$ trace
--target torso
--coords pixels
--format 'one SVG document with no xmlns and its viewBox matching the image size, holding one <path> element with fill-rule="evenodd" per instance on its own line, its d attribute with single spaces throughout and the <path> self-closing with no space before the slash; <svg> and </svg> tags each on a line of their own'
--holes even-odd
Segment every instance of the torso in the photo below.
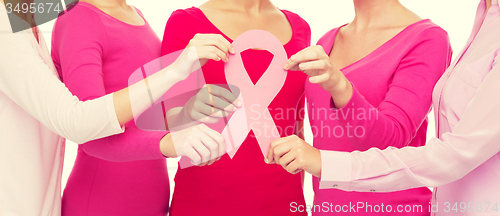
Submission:
<svg viewBox="0 0 500 216">
<path fill-rule="evenodd" d="M 283 215 L 290 214 L 290 202 L 305 204 L 300 175 L 291 175 L 278 166 L 265 164 L 263 155 L 255 137 L 266 131 L 250 132 L 236 154 L 232 159 L 226 155 L 210 166 L 179 169 L 175 177 L 176 183 L 172 202 L 170 215 Z M 175 11 L 168 23 L 162 51 L 163 55 L 182 49 L 196 33 L 215 34 L 221 34 L 230 42 L 238 37 L 238 33 L 249 29 L 239 28 L 236 32 L 229 29 L 220 29 L 221 23 L 212 23 L 210 12 L 206 16 L 203 11 L 197 8 Z M 297 105 L 303 95 L 304 89 L 305 74 L 301 72 L 289 71 L 287 75 L 285 84 L 268 107 L 270 113 L 277 127 L 282 128 L 282 136 L 293 135 L 296 119 Z M 306 22 L 297 15 L 287 11 L 278 11 L 284 16 L 291 22 L 285 24 L 293 29 L 293 35 L 282 34 L 283 37 L 277 35 L 283 44 L 288 57 L 310 45 L 310 29 Z M 255 83 L 266 70 L 273 57 L 267 50 L 251 50 L 241 52 L 243 63 L 249 77 Z M 206 82 L 210 84 L 223 84 L 227 83 L 225 75 L 224 64 L 220 62 L 209 61 L 202 69 Z M 210 126 L 221 133 L 224 126 L 218 128 Z M 305 211 L 301 213 L 296 212 L 291 215 L 306 215 Z M 266 30 L 276 32 L 275 28 Z M 280 194 L 277 198 L 271 194 Z M 184 43 L 175 43 L 182 40 Z M 277 21 L 278 25 L 282 22 Z"/>
<path fill-rule="evenodd" d="M 422 20 L 421 18 L 410 12 L 407 12 L 404 17 L 400 17 L 401 21 L 394 23 L 383 24 L 385 26 L 369 27 L 358 31 L 352 23 L 340 28 L 335 40 L 335 43 L 330 53 L 328 53 L 332 62 L 337 68 L 341 69 L 358 61 L 368 55 L 394 37 L 402 31 L 408 26 Z"/>
<path fill-rule="evenodd" d="M 438 138 L 453 132 L 471 103 L 477 95 L 476 93 L 489 74 L 498 71 L 492 70 L 498 62 L 495 58 L 500 51 L 500 33 L 497 28 L 500 24 L 500 9 L 497 1 L 486 11 L 489 1 L 482 0 L 480 4 L 472 32 L 464 50 L 458 55 L 455 61 L 436 85 L 433 96 L 436 120 L 436 127 Z M 499 176 L 498 172 L 500 165 L 500 154 L 497 153 L 476 168 L 460 179 L 442 186 L 434 188 L 433 204 L 439 206 L 439 211 L 432 214 L 436 216 L 449 216 L 498 215 L 498 208 L 500 201 L 497 191 L 500 191 Z M 446 206 L 449 202 L 453 208 L 454 203 L 461 205 L 462 201 L 471 206 L 478 206 L 477 210 L 458 211 L 452 210 L 447 210 Z M 478 145 L 476 142 L 469 145 Z"/>
<path fill-rule="evenodd" d="M 272 5 L 267 9 L 262 11 L 257 16 L 245 12 L 223 7 L 219 4 L 208 2 L 199 7 L 210 21 L 212 23 L 222 32 L 230 38 L 233 39 L 245 32 L 252 29 L 258 29 L 265 30 L 272 33 L 274 35 L 284 44 L 290 41 L 292 37 L 292 28 L 286 16 L 278 9 Z"/>
<path fill-rule="evenodd" d="M 86 2 L 93 5 L 105 13 L 123 22 L 128 24 L 137 26 L 141 26 L 146 24 L 146 22 L 141 15 L 139 15 L 135 8 L 131 6 L 127 5 L 123 7 L 121 7 L 117 5 L 107 5 L 103 4 L 99 1 L 85 0 L 81 0 L 82 2 Z"/>
<path fill-rule="evenodd" d="M 63 215 L 164 215 L 168 212 L 169 196 L 169 183 L 165 159 L 149 160 L 139 160 L 123 162 L 117 162 L 107 159 L 107 152 L 100 152 L 105 155 L 95 156 L 87 152 L 80 145 L 77 157 L 63 196 Z M 89 100 L 96 96 L 96 89 L 104 89 L 106 95 L 128 87 L 131 75 L 142 66 L 160 57 L 161 41 L 146 21 L 144 25 L 133 25 L 113 16 L 86 2 L 80 2 L 70 12 L 56 21 L 55 32 L 61 31 L 74 20 L 84 17 L 95 26 L 99 26 L 100 33 L 104 35 L 101 41 L 102 53 L 99 57 L 102 62 L 102 76 L 91 78 L 98 79 L 89 81 L 76 79 L 68 80 L 63 77 L 63 82 L 79 82 L 85 87 L 69 89 L 82 100 Z M 62 75 L 60 58 L 64 53 L 59 55 L 55 54 L 54 59 L 59 70 Z M 134 120 L 126 124 L 126 131 L 137 130 Z M 148 138 L 137 135 L 132 142 L 139 142 Z M 55 43 L 52 49 L 54 53 L 61 44 Z M 140 15 L 140 11 L 135 12 L 145 21 Z M 97 82 L 100 86 L 93 86 Z M 57 37 L 65 34 L 56 34 Z"/>
<path fill-rule="evenodd" d="M 339 66 L 344 74 L 369 104 L 376 108 L 380 107 L 386 99 L 395 75 L 407 55 L 413 53 L 409 52 L 423 40 L 434 37 L 446 42 L 447 37 L 445 32 L 429 20 L 421 20 L 403 29 L 396 28 L 379 34 L 384 36 L 359 43 L 364 44 L 370 41 L 376 44 L 365 49 L 359 48 L 354 48 L 355 51 L 347 51 L 345 58 L 337 58 Z M 349 129 L 342 126 L 339 121 L 343 116 L 342 112 L 329 112 L 325 114 L 324 110 L 328 110 L 331 96 L 328 92 L 324 91 L 318 84 L 312 84 L 307 81 L 305 85 L 310 124 L 313 129 L 318 135 L 314 139 L 314 145 L 317 149 L 349 152 L 358 150 L 364 151 L 374 146 L 368 145 L 361 147 L 353 145 L 348 137 Z M 315 190 L 315 204 L 326 202 L 342 205 L 352 202 L 365 202 L 372 203 L 381 202 L 387 205 L 392 205 L 396 206 L 401 203 L 412 203 L 425 205 L 432 194 L 427 188 L 416 188 L 411 190 L 389 193 L 379 193 L 347 192 L 334 189 L 318 189 L 319 180 L 313 177 L 313 186 Z M 337 39 L 342 27 L 329 32 L 318 42 L 328 54 L 334 48 L 344 48 L 348 50 L 348 46 L 354 46 L 358 37 L 339 43 Z M 425 71 L 427 77 L 435 81 L 441 76 L 447 66 L 446 55 L 442 55 L 439 66 L 436 64 L 432 71 Z M 424 120 L 409 145 L 414 146 L 420 146 L 425 144 L 427 120 Z M 348 215 L 372 215 L 362 210 L 356 213 L 344 213 Z M 423 86 L 430 94 L 432 86 Z M 313 213 L 313 215 L 328 215 L 325 213 Z M 428 213 L 417 213 L 413 215 L 428 215 Z M 431 105 L 430 96 L 425 102 Z M 412 58 L 419 58 L 417 54 Z M 353 129 L 357 125 L 351 125 Z M 358 54 L 355 52 L 363 52 Z M 426 34 L 420 37 L 425 32 Z"/>
</svg>

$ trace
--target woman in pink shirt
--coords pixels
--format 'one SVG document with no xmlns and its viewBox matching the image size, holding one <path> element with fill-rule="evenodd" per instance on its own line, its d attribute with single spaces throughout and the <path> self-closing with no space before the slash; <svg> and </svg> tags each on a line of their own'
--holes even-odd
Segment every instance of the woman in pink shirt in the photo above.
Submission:
<svg viewBox="0 0 500 216">
<path fill-rule="evenodd" d="M 265 164 L 263 155 L 256 137 L 270 133 L 262 130 L 252 130 L 245 134 L 244 140 L 234 157 L 225 156 L 211 166 L 179 168 L 175 178 L 175 188 L 172 200 L 170 215 L 174 216 L 195 215 L 215 216 L 292 215 L 306 215 L 306 212 L 289 212 L 290 202 L 305 204 L 301 175 L 291 175 L 276 165 Z M 175 11 L 170 17 L 166 25 L 162 49 L 163 55 L 185 48 L 189 41 L 199 33 L 222 34 L 227 40 L 232 42 L 246 31 L 256 29 L 266 30 L 276 36 L 289 57 L 310 45 L 310 28 L 306 21 L 293 12 L 278 9 L 270 0 L 210 0 L 200 6 Z M 282 137 L 300 133 L 302 120 L 297 114 L 297 107 L 303 99 L 304 85 L 307 76 L 302 72 L 288 71 L 284 84 L 275 97 L 271 99 L 268 108 L 269 114 L 261 113 L 272 120 L 280 130 Z M 254 83 L 261 82 L 263 75 L 273 60 L 273 54 L 266 50 L 248 49 L 241 52 L 241 56 L 246 72 L 237 75 L 241 80 L 248 76 Z M 202 68 L 206 83 L 214 85 L 231 83 L 226 79 L 226 73 L 236 73 L 236 71 L 225 71 L 223 62 L 210 61 Z M 253 119 L 258 118 L 254 113 L 262 114 L 258 111 L 247 109 L 250 114 L 249 121 L 253 125 Z M 193 115 L 183 115 L 199 108 L 188 110 L 188 112 L 178 112 L 180 119 L 190 119 Z M 276 81 L 266 86 L 268 91 L 272 91 L 274 85 L 278 85 Z M 247 92 L 246 95 L 257 95 L 259 92 Z M 271 70 L 266 73 L 280 72 Z M 251 105 L 260 105 L 254 101 Z M 252 102 L 244 101 L 247 105 Z M 219 128 L 221 133 L 223 128 Z"/>
<path fill-rule="evenodd" d="M 354 0 L 356 15 L 353 22 L 331 30 L 320 39 L 317 46 L 308 48 L 291 57 L 285 69 L 302 70 L 314 76 L 306 82 L 305 89 L 307 100 L 309 118 L 314 138 L 314 149 L 348 152 L 371 149 L 375 147 L 380 149 L 410 146 L 418 147 L 425 144 L 427 127 L 427 116 L 431 107 L 431 95 L 435 84 L 449 65 L 451 56 L 451 49 L 447 33 L 441 28 L 427 19 L 422 19 L 407 9 L 396 0 L 374 0 L 368 1 Z M 315 192 L 314 203 L 318 207 L 312 210 L 314 215 L 328 215 L 332 213 L 319 207 L 330 206 L 348 206 L 353 203 L 362 203 L 366 205 L 416 205 L 427 206 L 431 198 L 431 192 L 427 187 L 414 188 L 402 191 L 389 193 L 357 192 L 347 192 L 333 188 L 319 190 L 320 179 L 315 176 L 313 180 L 313 187 Z M 334 64 L 336 69 L 332 76 L 339 81 L 332 84 L 318 83 L 317 78 L 310 71 L 327 67 L 332 69 Z M 289 149 L 283 145 L 275 147 L 274 152 L 277 158 L 284 156 L 278 162 L 290 170 L 298 164 L 291 162 L 293 153 L 283 156 Z M 365 209 L 352 210 L 344 208 L 340 215 L 371 215 L 375 212 Z M 420 212 L 408 213 L 405 215 L 430 215 L 426 208 Z M 301 210 L 297 205 L 291 205 L 292 212 Z M 378 215 L 394 215 L 389 212 L 379 212 Z M 321 161 L 318 154 L 316 162 Z"/>
<path fill-rule="evenodd" d="M 287 167 L 289 171 L 299 168 L 320 178 L 319 189 L 336 188 L 347 191 L 358 191 L 389 192 L 424 186 L 435 187 L 431 204 L 423 207 L 437 216 L 450 215 L 456 216 L 491 215 L 499 215 L 500 195 L 500 129 L 499 118 L 500 102 L 498 98 L 500 78 L 500 8 L 497 0 L 481 0 L 472 33 L 465 48 L 437 83 L 433 93 L 438 137 L 431 140 L 423 147 L 389 148 L 382 150 L 375 148 L 363 152 L 357 151 L 351 153 L 335 151 L 318 151 L 294 138 L 290 138 L 276 141 L 275 146 L 297 145 L 304 153 L 299 167 Z M 332 86 L 339 81 L 331 75 L 337 73 L 331 68 L 312 75 L 324 87 Z M 393 206 L 393 211 L 403 214 L 413 211 L 412 207 L 405 209 Z"/>
<path fill-rule="evenodd" d="M 49 53 L 42 34 L 38 30 L 31 13 L 14 10 L 21 5 L 28 5 L 29 1 L 12 0 L 5 2 L 0 0 L 0 129 L 0 174 L 0 215 L 42 215 L 59 216 L 61 212 L 61 180 L 65 138 L 80 144 L 95 139 L 124 132 L 123 126 L 135 116 L 151 106 L 151 100 L 156 101 L 173 85 L 191 73 L 189 64 L 197 64 L 198 56 L 188 55 L 195 50 L 201 59 L 213 58 L 212 45 L 206 44 L 207 40 L 192 40 L 189 48 L 170 66 L 127 88 L 83 102 L 71 93 L 60 80 Z M 165 144 L 173 149 L 177 146 L 192 145 L 191 138 L 200 139 L 211 135 L 187 130 L 167 134 Z M 26 30 L 13 33 L 14 28 Z M 146 81 L 149 85 L 149 89 L 145 86 Z"/>
<path fill-rule="evenodd" d="M 169 182 L 165 157 L 189 156 L 193 161 L 201 160 L 198 164 L 212 163 L 225 153 L 224 140 L 221 135 L 202 124 L 169 134 L 165 131 L 144 131 L 137 128 L 134 121 L 126 124 L 124 133 L 85 143 L 79 146 L 77 158 L 63 194 L 62 215 L 159 215 L 163 216 L 168 212 L 169 198 Z M 57 71 L 70 91 L 83 100 L 90 100 L 126 87 L 132 73 L 150 61 L 160 58 L 161 43 L 139 10 L 127 5 L 125 1 L 80 1 L 67 13 L 58 19 L 53 30 L 52 47 L 52 55 Z M 191 39 L 187 47 L 195 46 L 196 53 L 211 50 L 204 60 L 211 59 L 217 61 L 226 59 L 232 45 L 220 36 L 206 35 Z M 190 133 L 201 135 L 192 139 L 184 135 Z M 189 143 L 177 142 L 185 139 L 194 140 Z M 167 145 L 172 141 L 181 145 Z M 210 46 L 199 46 L 205 43 Z"/>
</svg>

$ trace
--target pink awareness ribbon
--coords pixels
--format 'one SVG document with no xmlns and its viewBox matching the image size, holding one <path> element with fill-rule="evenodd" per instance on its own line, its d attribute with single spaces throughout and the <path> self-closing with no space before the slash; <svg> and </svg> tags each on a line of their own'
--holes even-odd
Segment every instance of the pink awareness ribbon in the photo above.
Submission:
<svg viewBox="0 0 500 216">
<path fill-rule="evenodd" d="M 281 42 L 272 33 L 262 30 L 251 30 L 242 34 L 234 40 L 232 44 L 236 54 L 230 57 L 229 61 L 225 65 L 225 73 L 227 82 L 230 86 L 237 86 L 240 90 L 240 99 L 243 103 L 243 107 L 236 111 L 232 116 L 222 133 L 226 141 L 226 151 L 232 159 L 252 129 L 261 149 L 263 156 L 267 156 L 271 141 L 281 138 L 280 134 L 270 113 L 268 107 L 282 88 L 286 80 L 287 73 L 283 68 L 287 60 L 287 54 Z M 257 48 L 264 49 L 273 54 L 273 59 L 268 68 L 255 85 L 250 78 L 243 64 L 241 52 L 253 48 Z"/>
<path fill-rule="evenodd" d="M 280 41 L 272 33 L 262 30 L 251 30 L 242 34 L 234 40 L 232 44 L 236 54 L 229 57 L 229 61 L 225 65 L 225 74 L 227 82 L 232 92 L 240 92 L 238 99 L 243 103 L 243 107 L 239 108 L 230 118 L 223 118 L 223 122 L 207 126 L 212 127 L 223 124 L 225 125 L 222 134 L 225 139 L 226 147 L 226 151 L 231 159 L 236 153 L 252 129 L 262 151 L 263 156 L 266 157 L 272 141 L 281 137 L 268 109 L 269 104 L 274 100 L 275 96 L 279 93 L 285 82 L 288 73 L 282 68 L 287 60 L 287 55 Z M 176 84 L 164 95 L 163 100 L 156 102 L 159 106 L 155 106 L 141 116 L 141 122 L 136 118 L 136 124 L 141 128 L 156 128 L 161 130 L 163 122 L 163 118 L 159 118 L 165 111 L 170 109 L 166 106 L 181 105 L 171 99 L 178 96 L 202 87 L 205 83 L 202 70 L 200 70 L 191 74 L 187 79 Z M 273 59 L 268 68 L 255 85 L 244 68 L 241 52 L 254 48 L 258 48 L 267 50 L 274 55 Z M 152 73 L 172 63 L 182 51 L 180 51 L 163 57 L 146 65 L 131 76 L 129 83 L 132 84 L 148 76 Z M 188 157 L 183 156 L 180 160 L 179 163 L 181 169 L 187 168 L 193 165 Z M 163 103 L 168 100 L 167 104 Z"/>
</svg>

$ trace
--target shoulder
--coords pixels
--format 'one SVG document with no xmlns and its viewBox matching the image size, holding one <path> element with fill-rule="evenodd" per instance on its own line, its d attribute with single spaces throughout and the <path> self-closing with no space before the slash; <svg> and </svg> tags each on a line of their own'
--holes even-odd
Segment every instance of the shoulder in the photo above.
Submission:
<svg viewBox="0 0 500 216">
<path fill-rule="evenodd" d="M 103 45 L 107 43 L 107 36 L 106 29 L 97 8 L 94 8 L 86 3 L 79 2 L 67 12 L 63 14 L 57 19 L 53 28 L 52 41 L 52 48 L 56 51 L 61 48 L 69 49 L 78 49 L 92 45 L 102 48 Z"/>
<path fill-rule="evenodd" d="M 421 42 L 431 40 L 439 41 L 445 44 L 449 44 L 449 37 L 447 31 L 446 31 L 438 25 L 434 23 L 430 20 L 429 19 L 425 19 L 416 23 L 409 27 L 413 28 L 410 30 L 409 35 L 413 35 L 413 36 L 417 42 Z"/>
<path fill-rule="evenodd" d="M 286 10 L 282 10 L 280 9 L 285 15 L 288 19 L 291 24 L 296 26 L 299 27 L 304 28 L 310 31 L 310 27 L 308 23 L 301 17 L 297 14 L 293 12 Z"/>
<path fill-rule="evenodd" d="M 104 28 L 98 9 L 92 6 L 87 3 L 82 2 L 78 2 L 77 4 L 73 6 L 70 10 L 60 15 L 56 22 L 54 26 L 54 32 L 56 29 L 63 30 L 70 29 L 73 31 L 81 31 L 96 30 L 100 28 Z"/>
<path fill-rule="evenodd" d="M 188 22 L 192 22 L 193 19 L 201 19 L 204 15 L 201 11 L 201 10 L 195 7 L 192 7 L 184 9 L 179 9 L 174 11 L 169 18 L 169 21 L 184 22 L 184 23 Z"/>
<path fill-rule="evenodd" d="M 318 40 L 317 45 L 323 45 L 327 43 L 333 42 L 338 31 L 341 27 L 338 27 L 330 30 L 326 33 Z"/>
</svg>

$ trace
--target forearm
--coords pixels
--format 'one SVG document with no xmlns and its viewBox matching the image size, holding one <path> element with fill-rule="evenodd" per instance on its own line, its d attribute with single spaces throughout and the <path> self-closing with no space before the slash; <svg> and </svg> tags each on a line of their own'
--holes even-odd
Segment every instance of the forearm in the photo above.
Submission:
<svg viewBox="0 0 500 216">
<path fill-rule="evenodd" d="M 154 104 L 154 102 L 160 99 L 173 85 L 182 80 L 177 74 L 176 69 L 168 67 L 132 85 L 127 88 L 114 93 L 113 97 L 117 118 L 122 126 L 134 118 L 139 116 L 143 112 Z"/>
<path fill-rule="evenodd" d="M 367 150 L 372 147 L 384 149 L 390 146 L 394 146 L 399 148 L 407 146 L 418 129 L 418 125 L 423 121 L 430 108 L 430 98 L 427 102 L 412 106 L 415 108 L 403 110 L 400 106 L 393 105 L 398 103 L 398 101 L 384 101 L 377 107 L 372 106 L 361 94 L 354 86 L 353 94 L 350 100 L 342 109 L 332 110 L 338 117 L 338 124 L 350 132 L 347 137 L 352 145 L 358 150 Z M 410 116 L 418 116 L 415 120 L 408 117 Z"/>
<path fill-rule="evenodd" d="M 304 121 L 297 121 L 296 123 L 295 130 L 294 134 L 300 138 L 304 140 L 305 140 L 304 127 Z"/>
<path fill-rule="evenodd" d="M 35 118 L 54 132 L 70 140 L 80 143 L 123 132 L 115 116 L 111 96 L 109 95 L 87 102 L 82 102 L 70 92 L 49 67 L 41 58 L 37 51 L 31 47 L 30 42 L 25 36 L 25 32 L 21 32 L 14 34 L 4 34 L 0 35 L 0 79 L 0 91 L 5 94 L 18 105 Z"/>
<path fill-rule="evenodd" d="M 350 100 L 351 100 L 353 93 L 353 89 L 352 85 L 348 79 L 342 74 L 338 73 L 341 78 L 338 79 L 342 80 L 338 82 L 329 92 L 332 97 L 332 99 L 334 103 L 335 108 L 339 109 L 347 105 Z"/>
<path fill-rule="evenodd" d="M 127 126 L 124 133 L 88 142 L 81 145 L 82 148 L 88 155 L 105 160 L 115 162 L 122 162 L 142 160 L 152 160 L 164 158 L 160 145 L 164 137 L 170 133 L 163 131 L 144 131 L 132 126 Z"/>
</svg>

